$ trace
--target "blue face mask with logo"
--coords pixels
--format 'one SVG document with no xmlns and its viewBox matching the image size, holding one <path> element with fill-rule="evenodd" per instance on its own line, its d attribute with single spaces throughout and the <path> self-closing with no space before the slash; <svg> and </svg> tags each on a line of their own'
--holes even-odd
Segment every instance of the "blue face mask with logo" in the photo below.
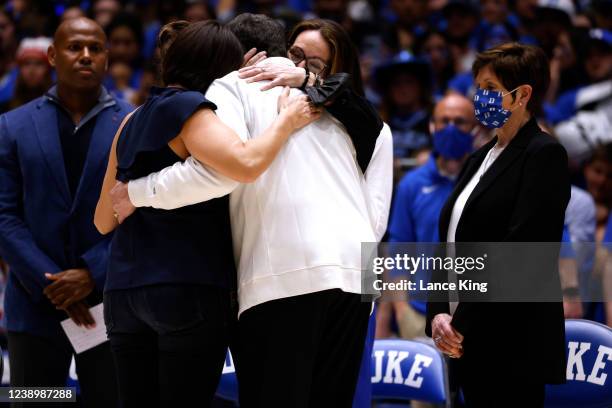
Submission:
<svg viewBox="0 0 612 408">
<path fill-rule="evenodd" d="M 501 91 L 495 91 L 479 88 L 478 88 L 473 98 L 473 102 L 475 111 L 475 116 L 482 125 L 488 128 L 493 129 L 502 127 L 508 120 L 512 113 L 512 111 L 502 108 L 502 103 L 503 97 L 516 91 L 518 88 L 515 89 L 505 94 Z"/>
<path fill-rule="evenodd" d="M 442 157 L 446 159 L 459 160 L 472 151 L 472 135 L 459 129 L 459 128 L 452 124 L 451 124 L 433 133 L 433 149 L 434 155 Z"/>
</svg>

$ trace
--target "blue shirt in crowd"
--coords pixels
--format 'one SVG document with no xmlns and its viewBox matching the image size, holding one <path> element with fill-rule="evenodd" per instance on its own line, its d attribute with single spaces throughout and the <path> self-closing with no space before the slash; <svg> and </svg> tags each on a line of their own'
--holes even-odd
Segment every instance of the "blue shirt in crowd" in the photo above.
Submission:
<svg viewBox="0 0 612 408">
<path fill-rule="evenodd" d="M 393 207 L 389 223 L 389 242 L 439 242 L 438 225 L 439 215 L 443 206 L 453 189 L 455 181 L 441 175 L 437 167 L 435 159 L 432 155 L 424 165 L 406 174 L 397 187 L 395 194 Z M 409 301 L 418 312 L 425 313 L 426 301 Z"/>
<path fill-rule="evenodd" d="M 4 75 L 0 79 L 0 104 L 5 103 L 11 100 L 13 96 L 14 90 L 16 84 L 18 73 L 18 69 L 14 68 L 10 70 Z"/>
<path fill-rule="evenodd" d="M 567 226 L 568 225 L 564 225 L 562 237 L 562 244 L 560 250 L 560 258 L 565 259 L 575 259 L 576 255 L 571 244 L 571 240 L 569 230 Z"/>
<path fill-rule="evenodd" d="M 612 251 L 612 216 L 608 217 L 608 221 L 603 241 L 605 244 L 606 242 L 606 246 L 609 251 Z"/>
<path fill-rule="evenodd" d="M 588 192 L 575 186 L 571 186 L 571 197 L 566 210 L 565 221 L 574 251 L 579 273 L 579 287 L 583 298 L 588 298 L 589 288 L 591 284 L 591 278 L 595 260 L 595 248 L 596 212 L 594 200 Z"/>
</svg>

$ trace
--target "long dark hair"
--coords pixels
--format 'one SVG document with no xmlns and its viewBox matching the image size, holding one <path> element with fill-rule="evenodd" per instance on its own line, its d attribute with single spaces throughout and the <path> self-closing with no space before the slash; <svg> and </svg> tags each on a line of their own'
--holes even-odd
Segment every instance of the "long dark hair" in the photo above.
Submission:
<svg viewBox="0 0 612 408">
<path fill-rule="evenodd" d="M 177 84 L 187 89 L 205 93 L 212 82 L 239 68 L 243 61 L 242 46 L 236 37 L 229 29 L 214 21 L 193 22 L 180 30 L 169 46 L 162 54 L 162 80 L 165 85 Z"/>
<path fill-rule="evenodd" d="M 293 44 L 298 36 L 303 32 L 308 31 L 319 31 L 329 46 L 331 55 L 331 65 L 328 74 L 332 74 L 342 72 L 350 74 L 352 78 L 352 86 L 354 91 L 361 96 L 365 95 L 361 74 L 359 58 L 359 54 L 355 45 L 351 40 L 349 35 L 341 25 L 333 21 L 324 19 L 313 19 L 303 21 L 295 26 L 289 37 L 289 44 Z"/>
</svg>

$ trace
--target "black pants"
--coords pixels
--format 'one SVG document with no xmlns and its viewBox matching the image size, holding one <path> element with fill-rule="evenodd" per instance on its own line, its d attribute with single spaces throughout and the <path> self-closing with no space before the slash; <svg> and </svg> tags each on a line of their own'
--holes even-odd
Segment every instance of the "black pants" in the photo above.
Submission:
<svg viewBox="0 0 612 408">
<path fill-rule="evenodd" d="M 8 332 L 8 347 L 10 367 L 10 378 L 11 386 L 20 387 L 44 386 L 49 387 L 65 387 L 74 350 L 66 338 L 60 340 L 41 337 L 27 333 L 13 332 Z M 75 356 L 76 370 L 78 377 L 83 406 L 87 408 L 94 407 L 106 408 L 118 406 L 117 383 L 109 343 L 107 342 Z M 40 407 L 46 406 L 57 408 L 63 405 L 56 403 L 20 403 L 11 405 L 17 407 L 33 406 Z M 65 402 L 66 407 L 74 405 Z"/>
<path fill-rule="evenodd" d="M 508 382 L 504 381 L 494 382 L 482 382 L 475 384 L 464 384 L 462 387 L 466 407 L 469 408 L 543 408 L 545 396 L 545 384 L 534 384 L 521 382 L 518 378 L 517 381 Z"/>
<path fill-rule="evenodd" d="M 220 378 L 228 345 L 228 320 L 230 316 L 230 298 L 226 290 L 210 286 L 198 285 L 156 285 L 139 288 L 106 292 L 104 301 L 106 322 L 118 376 L 120 400 L 125 408 L 138 407 L 188 407 L 196 403 L 200 406 L 209 406 Z"/>
<path fill-rule="evenodd" d="M 271 301 L 254 307 L 242 313 L 239 319 L 237 345 L 231 350 L 234 354 L 239 386 L 240 408 L 311 407 L 316 408 L 333 407 L 338 408 L 351 407 L 363 353 L 371 303 L 361 302 L 361 295 L 346 293 L 336 289 Z"/>
</svg>

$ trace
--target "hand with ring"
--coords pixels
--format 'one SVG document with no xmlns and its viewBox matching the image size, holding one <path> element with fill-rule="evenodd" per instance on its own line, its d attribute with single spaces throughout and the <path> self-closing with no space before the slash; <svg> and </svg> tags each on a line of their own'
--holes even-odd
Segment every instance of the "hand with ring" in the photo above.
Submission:
<svg viewBox="0 0 612 408">
<path fill-rule="evenodd" d="M 129 216 L 135 212 L 136 208 L 132 203 L 129 197 L 129 191 L 127 183 L 123 183 L 118 181 L 115 185 L 110 192 L 112 206 L 114 213 L 113 215 L 119 224 L 122 224 Z"/>
<path fill-rule="evenodd" d="M 306 71 L 304 68 L 273 64 L 269 64 L 265 67 L 255 66 L 245 67 L 239 70 L 239 77 L 246 80 L 247 83 L 266 81 L 270 81 L 260 88 L 264 91 L 271 89 L 277 86 L 288 86 L 294 88 L 300 87 L 304 82 Z"/>
<path fill-rule="evenodd" d="M 452 317 L 448 314 L 442 313 L 437 315 L 436 315 L 432 321 L 432 337 L 437 348 L 442 352 L 448 355 L 452 358 L 458 358 L 462 356 L 463 352 L 463 348 L 462 343 L 464 338 L 459 332 L 452 327 L 451 323 Z"/>
</svg>

